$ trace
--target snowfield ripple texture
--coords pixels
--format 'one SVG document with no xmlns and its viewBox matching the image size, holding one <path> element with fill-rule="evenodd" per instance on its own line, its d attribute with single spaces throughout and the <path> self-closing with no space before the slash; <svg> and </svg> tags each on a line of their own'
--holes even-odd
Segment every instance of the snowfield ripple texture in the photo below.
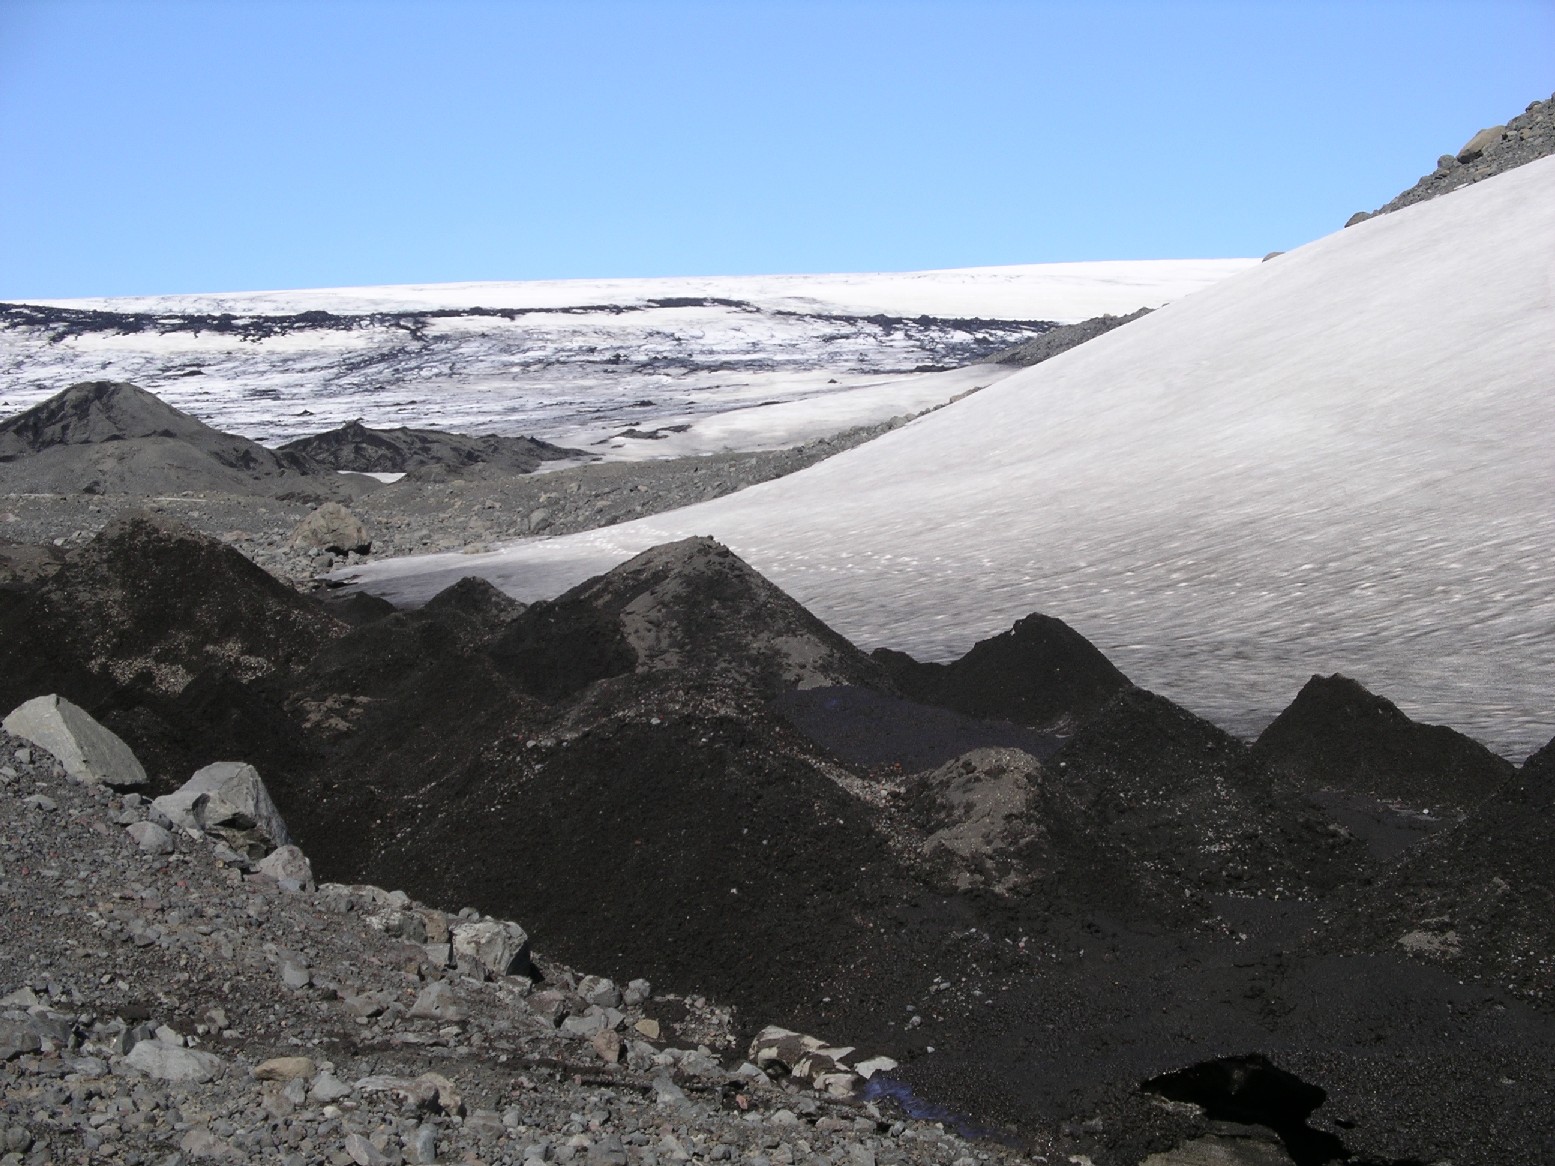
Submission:
<svg viewBox="0 0 1555 1166">
<path fill-rule="evenodd" d="M 388 561 L 359 572 L 369 589 L 401 599 L 425 597 L 460 575 L 479 572 L 524 600 L 553 594 L 654 544 L 698 533 L 717 536 L 848 638 L 943 661 L 1034 609 L 1065 619 L 1097 644 L 1133 679 L 1234 731 L 1253 734 L 1290 700 L 1310 673 L 1344 672 L 1396 701 L 1412 716 L 1457 727 L 1517 761 L 1555 732 L 1555 157 L 1339 232 L 1244 272 L 856 449 L 796 474 L 708 503 L 595 532 L 522 544 L 487 555 Z"/>
</svg>

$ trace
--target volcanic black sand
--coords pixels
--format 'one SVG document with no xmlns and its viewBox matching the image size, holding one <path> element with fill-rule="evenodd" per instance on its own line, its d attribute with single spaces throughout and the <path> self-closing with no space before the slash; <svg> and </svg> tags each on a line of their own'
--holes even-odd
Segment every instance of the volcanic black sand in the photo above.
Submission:
<svg viewBox="0 0 1555 1166">
<path fill-rule="evenodd" d="M 471 580 L 411 613 L 369 599 L 301 596 L 217 541 L 150 517 L 125 519 L 0 588 L 0 706 L 54 690 L 81 704 L 130 741 L 163 793 L 207 761 L 241 758 L 257 765 L 322 878 L 397 886 L 428 902 L 523 920 L 539 947 L 573 964 L 732 1004 L 743 1033 L 775 1022 L 902 1061 L 884 1089 L 912 1108 L 935 1103 L 990 1129 L 1107 1163 L 1135 1163 L 1190 1138 L 1229 1136 L 1217 1121 L 1254 1122 L 1298 1161 L 1537 1163 L 1555 1156 L 1551 998 L 1550 754 L 1517 772 L 1451 731 L 1418 725 L 1343 677 L 1315 681 L 1252 748 L 1130 682 L 1059 621 L 1035 615 L 941 669 L 859 652 L 710 539 L 660 547 L 554 601 L 524 607 Z M 1432 820 L 1385 848 L 1344 825 L 1356 807 Z"/>
</svg>

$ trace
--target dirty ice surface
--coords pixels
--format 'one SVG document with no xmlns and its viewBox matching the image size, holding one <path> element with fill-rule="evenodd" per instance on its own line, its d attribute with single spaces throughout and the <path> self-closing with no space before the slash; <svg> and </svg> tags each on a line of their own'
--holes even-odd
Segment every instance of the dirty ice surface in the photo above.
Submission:
<svg viewBox="0 0 1555 1166">
<path fill-rule="evenodd" d="M 885 274 L 479 283 L 56 301 L 0 306 L 0 416 L 26 408 L 84 378 L 130 380 L 221 429 L 275 444 L 360 418 L 373 427 L 405 425 L 478 433 L 526 434 L 614 458 L 658 457 L 778 446 L 928 408 L 989 380 L 986 373 L 933 372 L 964 367 L 1062 322 L 1161 304 L 1213 284 L 1256 261 L 1236 259 L 1055 264 Z M 803 401 L 826 404 L 784 412 L 750 412 Z M 737 410 L 744 414 L 709 428 L 708 419 Z"/>
<path fill-rule="evenodd" d="M 524 542 L 489 554 L 393 559 L 354 571 L 367 588 L 398 600 L 421 600 L 463 574 L 480 573 L 524 600 L 551 595 L 655 543 L 705 533 L 721 539 L 831 625 L 864 647 L 888 645 L 943 660 L 1035 609 L 1070 621 L 1140 683 L 1237 732 L 1254 733 L 1293 697 L 1309 674 L 1343 671 L 1423 719 L 1453 725 L 1517 761 L 1555 732 L 1555 336 L 1555 157 L 1336 233 L 1220 282 L 1143 319 L 812 468 L 711 502 L 586 534 Z"/>
</svg>

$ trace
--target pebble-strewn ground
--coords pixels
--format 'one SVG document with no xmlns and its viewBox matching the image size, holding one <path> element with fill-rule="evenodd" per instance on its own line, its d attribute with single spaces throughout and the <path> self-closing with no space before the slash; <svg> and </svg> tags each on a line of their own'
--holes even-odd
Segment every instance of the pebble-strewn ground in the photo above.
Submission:
<svg viewBox="0 0 1555 1166">
<path fill-rule="evenodd" d="M 36 747 L 0 732 L 0 1161 L 9 1166 L 72 1162 L 155 1163 L 271 1161 L 287 1166 L 446 1162 L 614 1165 L 738 1161 L 767 1166 L 895 1166 L 912 1162 L 969 1165 L 1008 1158 L 1002 1147 L 970 1144 L 932 1123 L 902 1121 L 874 1107 L 767 1080 L 730 1042 L 730 1014 L 705 1001 L 655 997 L 641 980 L 620 991 L 538 958 L 543 981 L 509 975 L 481 980 L 433 964 L 425 949 L 377 928 L 420 905 L 371 887 L 287 890 L 207 840 L 179 835 L 148 853 L 127 829 L 148 819 L 144 799 L 78 784 Z"/>
</svg>

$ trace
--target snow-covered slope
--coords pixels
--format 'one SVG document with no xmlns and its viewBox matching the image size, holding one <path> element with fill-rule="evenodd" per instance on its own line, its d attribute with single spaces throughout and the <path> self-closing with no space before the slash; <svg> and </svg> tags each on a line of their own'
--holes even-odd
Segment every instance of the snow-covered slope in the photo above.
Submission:
<svg viewBox="0 0 1555 1166">
<path fill-rule="evenodd" d="M 717 536 L 849 638 L 943 660 L 1033 609 L 1061 617 L 1098 643 L 1131 677 L 1238 731 L 1254 731 L 1290 699 L 1311 672 L 1345 671 L 1417 716 L 1449 723 L 1516 757 L 1555 731 L 1555 323 L 1555 158 L 1340 232 L 1242 273 L 864 446 L 787 478 L 656 518 L 485 555 L 390 561 L 359 572 L 371 589 L 399 598 L 424 597 L 458 575 L 479 572 L 524 599 L 552 594 L 652 544 L 697 533 Z"/>
<path fill-rule="evenodd" d="M 836 423 L 866 424 L 921 410 L 991 381 L 992 372 L 929 374 L 921 370 L 965 365 L 1039 333 L 1045 325 L 1171 301 L 1248 266 L 1250 259 L 1041 265 L 888 274 L 484 283 L 41 302 L 25 309 L 0 307 L 0 413 L 27 408 L 76 380 L 105 379 L 133 381 L 218 428 L 268 442 L 286 441 L 361 417 L 368 424 L 532 435 L 622 458 L 776 447 L 834 432 Z M 629 429 L 671 433 L 664 441 L 613 436 Z M 736 408 L 746 415 L 709 430 L 702 422 Z M 808 402 L 821 408 L 754 413 L 775 403 Z"/>
</svg>

